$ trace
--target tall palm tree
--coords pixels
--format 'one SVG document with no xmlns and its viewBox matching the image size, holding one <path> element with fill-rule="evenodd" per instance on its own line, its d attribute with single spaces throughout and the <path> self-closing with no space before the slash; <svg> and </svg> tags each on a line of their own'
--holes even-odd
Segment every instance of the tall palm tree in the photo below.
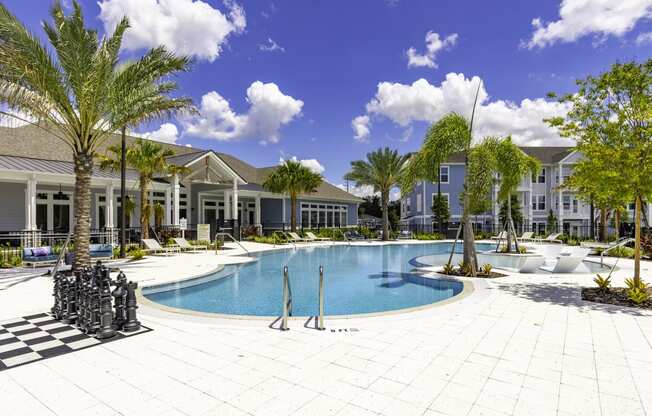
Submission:
<svg viewBox="0 0 652 416">
<path fill-rule="evenodd" d="M 302 194 L 314 193 L 323 181 L 323 177 L 319 174 L 315 173 L 297 161 L 291 160 L 287 160 L 278 168 L 267 177 L 262 186 L 271 192 L 286 194 L 290 196 L 291 202 L 291 230 L 296 231 L 296 210 L 298 196 Z"/>
<path fill-rule="evenodd" d="M 500 184 L 498 192 L 498 199 L 506 201 L 507 206 L 506 213 L 507 243 L 507 252 L 511 251 L 512 236 L 518 251 L 518 244 L 512 217 L 512 210 L 511 203 L 512 197 L 524 177 L 538 174 L 541 167 L 540 162 L 536 159 L 526 154 L 516 145 L 512 141 L 510 136 L 498 142 L 496 147 L 495 157 L 497 162 L 495 166 L 500 177 Z"/>
<path fill-rule="evenodd" d="M 123 36 L 129 27 L 127 18 L 122 19 L 112 34 L 100 39 L 96 31 L 86 27 L 80 5 L 74 0 L 72 13 L 66 16 L 60 3 L 55 1 L 51 14 L 54 24 L 42 22 L 51 48 L 44 47 L 4 5 L 0 3 L 0 102 L 12 110 L 2 114 L 16 117 L 14 112 L 28 114 L 26 118 L 39 120 L 35 124 L 70 147 L 73 154 L 75 178 L 74 209 L 74 269 L 90 264 L 89 248 L 90 230 L 90 181 L 96 152 L 113 132 L 186 109 L 192 104 L 189 98 L 169 98 L 168 94 L 176 89 L 176 84 L 166 80 L 169 76 L 189 69 L 189 58 L 175 56 L 162 47 L 150 50 L 140 59 L 121 64 L 118 59 Z"/>
<path fill-rule="evenodd" d="M 127 148 L 125 157 L 128 166 L 138 171 L 139 175 L 140 209 L 140 223 L 142 231 L 142 238 L 149 238 L 149 222 L 152 210 L 148 196 L 153 178 L 157 174 L 168 174 L 183 173 L 185 168 L 172 165 L 167 162 L 167 158 L 174 155 L 174 151 L 168 148 L 164 148 L 161 144 L 145 139 L 138 139 L 135 143 Z M 121 146 L 115 145 L 107 148 L 108 153 L 105 155 L 100 155 L 100 166 L 105 169 L 119 170 L 121 166 L 121 157 L 122 151 Z"/>
<path fill-rule="evenodd" d="M 389 195 L 392 188 L 399 185 L 401 176 L 406 162 L 409 156 L 405 155 L 399 155 L 398 151 L 385 147 L 367 154 L 367 160 L 357 160 L 351 162 L 351 170 L 345 175 L 345 179 L 354 181 L 357 186 L 372 186 L 374 191 L 380 193 L 381 201 L 383 228 L 383 240 L 389 239 L 389 220 L 388 215 Z"/>
</svg>

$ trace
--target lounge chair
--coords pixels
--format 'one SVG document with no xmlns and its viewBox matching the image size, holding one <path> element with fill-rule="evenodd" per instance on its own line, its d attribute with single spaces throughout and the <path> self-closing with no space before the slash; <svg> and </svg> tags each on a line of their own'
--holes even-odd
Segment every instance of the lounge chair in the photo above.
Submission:
<svg viewBox="0 0 652 416">
<path fill-rule="evenodd" d="M 536 242 L 541 243 L 547 243 L 545 242 L 552 243 L 562 243 L 562 242 L 558 237 L 562 234 L 560 233 L 553 233 L 544 238 L 540 238 L 536 239 Z"/>
<path fill-rule="evenodd" d="M 413 239 L 414 237 L 412 232 L 407 230 L 402 230 L 398 235 L 398 239 Z"/>
<path fill-rule="evenodd" d="M 162 253 L 168 256 L 170 253 L 179 252 L 181 251 L 180 247 L 177 245 L 166 247 L 161 246 L 156 240 L 152 239 L 142 239 L 142 241 L 145 246 L 145 250 L 151 253 Z"/>
<path fill-rule="evenodd" d="M 545 258 L 542 256 L 524 256 L 524 263 L 519 267 L 518 272 L 521 273 L 535 273 L 543 266 L 545 262 Z"/>
<path fill-rule="evenodd" d="M 576 246 L 570 246 L 572 247 L 567 247 L 567 251 L 566 252 L 562 252 L 562 255 L 566 255 L 576 257 L 582 257 L 582 258 L 586 257 L 590 254 L 591 250 L 592 249 L 584 247 Z"/>
<path fill-rule="evenodd" d="M 507 239 L 507 233 L 506 231 L 502 231 L 496 236 L 491 237 L 492 240 L 503 240 Z"/>
<path fill-rule="evenodd" d="M 323 237 L 319 237 L 314 234 L 315 233 L 309 232 L 305 232 L 307 240 L 312 241 L 331 241 L 331 239 L 329 238 Z"/>
<path fill-rule="evenodd" d="M 285 233 L 287 234 L 288 241 L 295 243 L 298 242 L 308 242 L 311 240 L 304 238 L 300 237 L 296 232 L 289 232 Z"/>
<path fill-rule="evenodd" d="M 345 233 L 346 238 L 349 240 L 366 240 L 366 237 L 355 230 L 351 231 L 349 231 Z"/>
<path fill-rule="evenodd" d="M 518 241 L 523 242 L 528 241 L 532 241 L 534 232 L 525 232 L 519 237 L 517 237 Z"/>
<path fill-rule="evenodd" d="M 42 247 L 29 247 L 23 248 L 23 263 L 26 265 L 30 265 L 34 268 L 38 265 L 42 265 L 53 264 L 57 262 L 58 256 L 53 251 L 52 247 L 48 246 L 44 246 Z"/>
<path fill-rule="evenodd" d="M 208 250 L 208 246 L 206 245 L 193 245 L 188 242 L 185 238 L 173 238 L 173 240 L 180 249 L 181 250 L 186 250 L 194 252 L 196 252 L 202 249 L 206 251 Z"/>
<path fill-rule="evenodd" d="M 559 256 L 560 256 L 561 253 L 564 247 L 560 245 L 546 245 L 541 247 L 541 254 L 546 260 L 549 259 L 553 259 Z"/>
<path fill-rule="evenodd" d="M 552 273 L 570 273 L 574 271 L 583 261 L 584 257 L 570 256 L 559 256 L 554 266 L 542 266 L 541 269 L 548 271 Z"/>
</svg>

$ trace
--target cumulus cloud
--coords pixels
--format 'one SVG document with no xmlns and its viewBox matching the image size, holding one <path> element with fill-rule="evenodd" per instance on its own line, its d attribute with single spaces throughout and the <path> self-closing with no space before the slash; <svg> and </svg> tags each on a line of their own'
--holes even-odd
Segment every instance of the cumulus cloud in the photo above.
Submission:
<svg viewBox="0 0 652 416">
<path fill-rule="evenodd" d="M 456 112 L 470 118 L 477 87 L 482 80 L 478 77 L 466 78 L 463 74 L 449 73 L 440 85 L 433 85 L 424 79 L 420 79 L 409 85 L 397 83 L 380 82 L 376 94 L 367 104 L 366 109 L 368 114 L 377 117 L 384 117 L 403 127 L 409 127 L 414 122 L 421 121 L 431 123 L 436 121 L 449 112 Z M 550 117 L 564 115 L 568 109 L 566 106 L 540 98 L 534 99 L 525 99 L 518 103 L 502 100 L 491 101 L 483 85 L 479 92 L 474 131 L 475 140 L 490 135 L 503 136 L 511 134 L 515 142 L 522 145 L 569 145 L 569 140 L 560 138 L 556 130 L 548 126 L 542 119 Z"/>
<path fill-rule="evenodd" d="M 636 45 L 640 46 L 641 45 L 648 44 L 652 43 L 652 32 L 644 32 L 646 33 L 641 33 L 636 37 L 635 41 Z"/>
<path fill-rule="evenodd" d="M 277 51 L 281 52 L 285 52 L 285 48 L 281 46 L 271 38 L 267 38 L 267 43 L 259 45 L 259 49 L 262 51 L 267 52 L 273 52 Z"/>
<path fill-rule="evenodd" d="M 216 91 L 211 91 L 203 96 L 199 110 L 201 115 L 184 118 L 182 122 L 185 128 L 184 134 L 225 141 L 249 138 L 256 138 L 265 143 L 270 142 L 275 143 L 280 140 L 280 128 L 300 116 L 304 102 L 283 93 L 275 83 L 264 83 L 260 81 L 254 81 L 246 91 L 246 101 L 251 105 L 246 113 L 238 114 L 231 107 L 229 102 Z"/>
<path fill-rule="evenodd" d="M 365 116 L 360 116 L 356 117 L 352 120 L 351 125 L 354 131 L 354 137 L 357 141 L 361 142 L 365 142 L 370 134 L 370 130 L 371 122 L 369 116 L 363 115 Z"/>
<path fill-rule="evenodd" d="M 308 159 L 303 159 L 299 160 L 295 155 L 288 159 L 297 162 L 298 162 L 305 167 L 309 169 L 313 172 L 319 174 L 323 174 L 325 168 L 318 160 L 314 158 Z M 279 160 L 279 164 L 283 164 L 286 159 L 282 157 Z"/>
<path fill-rule="evenodd" d="M 369 185 L 365 185 L 363 186 L 357 187 L 349 183 L 348 192 L 346 184 L 337 184 L 336 186 L 341 189 L 361 198 L 374 195 L 376 194 L 373 189 L 373 186 Z"/>
<path fill-rule="evenodd" d="M 100 8 L 100 17 L 107 32 L 112 32 L 120 20 L 126 15 L 129 19 L 131 27 L 125 34 L 122 47 L 127 50 L 141 50 L 163 45 L 177 54 L 189 55 L 212 62 L 220 55 L 222 48 L 230 35 L 243 32 L 246 26 L 246 17 L 243 8 L 231 0 L 224 1 L 225 11 L 220 10 L 200 0 L 102 0 L 98 4 Z"/>
<path fill-rule="evenodd" d="M 443 50 L 453 47 L 457 43 L 458 34 L 454 33 L 442 39 L 438 33 L 430 31 L 426 35 L 425 39 L 426 45 L 426 52 L 420 55 L 414 47 L 410 47 L 406 53 L 408 60 L 408 67 L 422 67 L 437 68 L 436 58 L 438 53 Z"/>
<path fill-rule="evenodd" d="M 532 20 L 534 31 L 531 39 L 524 44 L 530 49 L 538 47 L 542 48 L 558 42 L 572 42 L 584 36 L 595 35 L 604 39 L 609 36 L 620 37 L 632 30 L 638 21 L 652 16 L 652 0 L 562 0 L 559 10 L 559 20 L 544 23 L 539 17 Z"/>
<path fill-rule="evenodd" d="M 157 130 L 149 132 L 140 133 L 136 133 L 136 135 L 143 138 L 157 141 L 171 144 L 175 144 L 178 138 L 179 131 L 176 125 L 172 123 L 164 123 Z"/>
<path fill-rule="evenodd" d="M 0 105 L 0 127 L 14 128 L 18 128 L 36 122 L 36 118 L 35 118 L 28 114 L 18 110 L 8 108 L 6 105 Z"/>
</svg>

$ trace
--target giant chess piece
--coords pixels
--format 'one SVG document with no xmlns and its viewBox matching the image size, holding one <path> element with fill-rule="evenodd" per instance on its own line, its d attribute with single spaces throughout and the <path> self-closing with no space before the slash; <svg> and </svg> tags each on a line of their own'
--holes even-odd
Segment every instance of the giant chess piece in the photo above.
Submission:
<svg viewBox="0 0 652 416">
<path fill-rule="evenodd" d="M 127 322 L 124 324 L 123 329 L 126 332 L 132 332 L 136 331 L 140 329 L 140 323 L 137 319 L 136 314 L 137 304 L 135 291 L 138 286 L 136 282 L 129 282 L 127 285 L 126 308 L 127 312 Z"/>
<path fill-rule="evenodd" d="M 110 288 L 111 280 L 109 275 L 110 273 L 109 269 L 105 267 L 97 269 L 99 280 L 99 292 L 100 314 L 100 327 L 96 337 L 99 339 L 107 339 L 116 335 L 116 330 L 112 327 L 113 317 L 111 306 L 111 292 Z"/>
<path fill-rule="evenodd" d="M 89 295 L 89 320 L 86 329 L 87 334 L 96 334 L 100 328 L 100 271 L 96 268 L 89 271 L 91 276 L 88 295 Z"/>
<path fill-rule="evenodd" d="M 64 311 L 65 305 L 63 305 L 64 300 L 62 286 L 63 273 L 59 272 L 55 274 L 54 279 L 53 291 L 54 303 L 51 309 L 51 314 L 55 319 L 60 320 Z"/>
<path fill-rule="evenodd" d="M 114 306 L 115 310 L 113 326 L 115 330 L 122 330 L 124 325 L 127 322 L 126 309 L 127 281 L 126 277 L 122 271 L 120 271 L 117 277 L 115 284 L 116 287 L 111 294 L 114 299 Z"/>
<path fill-rule="evenodd" d="M 77 286 L 75 280 L 63 277 L 65 285 L 65 311 L 63 314 L 63 323 L 70 324 L 76 322 L 78 317 L 77 304 Z"/>
</svg>

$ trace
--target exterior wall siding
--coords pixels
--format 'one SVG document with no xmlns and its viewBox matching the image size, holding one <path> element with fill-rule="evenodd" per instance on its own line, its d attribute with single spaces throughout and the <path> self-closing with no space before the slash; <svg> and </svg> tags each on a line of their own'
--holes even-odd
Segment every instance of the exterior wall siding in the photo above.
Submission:
<svg viewBox="0 0 652 416">
<path fill-rule="evenodd" d="M 0 215 L 0 231 L 17 231 L 25 228 L 25 200 L 26 184 L 22 183 L 16 183 L 0 182 L 0 193 L 3 197 L 0 200 L 0 211 L 3 215 Z"/>
</svg>

